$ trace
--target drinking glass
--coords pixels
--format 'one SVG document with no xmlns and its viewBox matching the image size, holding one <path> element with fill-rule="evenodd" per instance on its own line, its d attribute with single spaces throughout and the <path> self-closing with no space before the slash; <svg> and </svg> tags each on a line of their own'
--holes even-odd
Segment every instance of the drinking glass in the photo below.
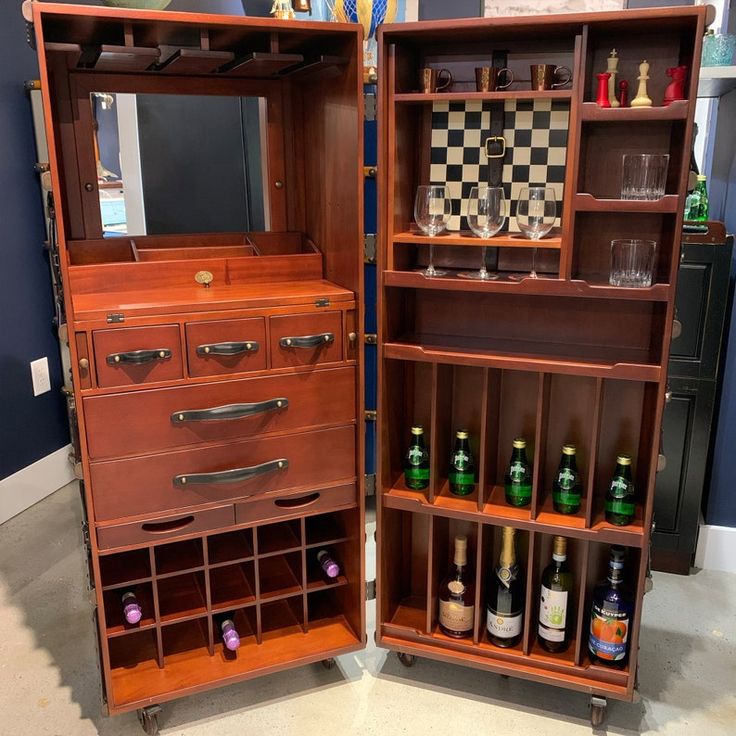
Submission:
<svg viewBox="0 0 736 736">
<path fill-rule="evenodd" d="M 669 154 L 625 154 L 623 158 L 623 172 L 621 198 L 627 200 L 657 200 L 664 196 L 665 190 L 669 159 Z"/>
<path fill-rule="evenodd" d="M 506 218 L 506 202 L 503 188 L 497 187 L 480 186 L 471 188 L 468 206 L 468 224 L 475 235 L 482 239 L 489 239 L 498 233 L 503 226 Z M 492 280 L 498 278 L 498 274 L 490 274 L 487 269 L 487 246 L 483 245 L 481 249 L 481 257 L 482 263 L 479 271 L 471 272 L 460 272 L 459 277 L 483 280 Z"/>
<path fill-rule="evenodd" d="M 416 223 L 423 232 L 432 238 L 444 231 L 451 215 L 451 203 L 446 187 L 442 185 L 422 185 L 417 188 L 414 212 Z M 423 275 L 429 278 L 446 275 L 446 271 L 436 270 L 433 264 L 433 244 L 430 239 L 429 250 L 429 266 L 422 271 Z"/>
<path fill-rule="evenodd" d="M 518 200 L 516 217 L 519 228 L 526 238 L 536 241 L 547 235 L 553 227 L 557 214 L 557 203 L 554 189 L 543 187 L 528 187 L 521 190 Z M 532 255 L 532 267 L 529 278 L 539 278 L 535 270 L 537 249 L 534 247 Z"/>
<path fill-rule="evenodd" d="M 651 240 L 635 239 L 617 239 L 611 241 L 611 268 L 609 283 L 614 286 L 625 287 L 644 288 L 651 287 L 657 242 Z"/>
</svg>

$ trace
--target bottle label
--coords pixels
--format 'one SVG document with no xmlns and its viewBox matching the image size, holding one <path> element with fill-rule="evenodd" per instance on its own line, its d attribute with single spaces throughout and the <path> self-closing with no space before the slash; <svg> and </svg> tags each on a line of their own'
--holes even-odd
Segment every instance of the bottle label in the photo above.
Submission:
<svg viewBox="0 0 736 736">
<path fill-rule="evenodd" d="M 489 608 L 487 611 L 487 631 L 498 638 L 511 639 L 521 634 L 523 625 L 523 612 L 519 612 L 515 614 L 501 614 Z"/>
<path fill-rule="evenodd" d="M 416 445 L 409 448 L 407 455 L 408 462 L 414 466 L 418 466 L 422 463 L 424 456 L 424 452 L 422 448 Z"/>
<path fill-rule="evenodd" d="M 579 505 L 581 500 L 581 494 L 578 492 L 574 492 L 566 490 L 559 490 L 561 491 L 553 490 L 553 499 L 555 503 L 566 505 Z"/>
<path fill-rule="evenodd" d="M 636 504 L 620 500 L 605 501 L 605 511 L 609 513 L 624 515 L 629 516 L 633 516 L 635 512 L 635 505 Z"/>
<path fill-rule="evenodd" d="M 450 482 L 457 485 L 474 485 L 475 481 L 475 477 L 474 473 L 450 472 L 449 477 Z"/>
<path fill-rule="evenodd" d="M 539 635 L 550 641 L 559 642 L 564 641 L 568 595 L 568 591 L 555 591 L 541 585 L 541 591 L 539 615 Z"/>
<path fill-rule="evenodd" d="M 625 498 L 628 494 L 629 485 L 625 479 L 619 476 L 617 476 L 612 480 L 609 491 L 614 498 Z"/>
<path fill-rule="evenodd" d="M 453 601 L 444 601 L 440 600 L 439 609 L 439 621 L 447 630 L 458 632 L 468 632 L 472 630 L 474 617 L 474 606 L 465 606 L 461 602 Z"/>
<path fill-rule="evenodd" d="M 511 479 L 514 484 L 520 484 L 527 479 L 527 470 L 525 465 L 521 461 L 517 460 L 512 462 L 509 469 L 509 474 Z"/>
<path fill-rule="evenodd" d="M 513 581 L 517 579 L 519 570 L 518 565 L 515 564 L 510 566 L 501 566 L 496 569 L 496 574 L 501 583 L 508 589 Z"/>
<path fill-rule="evenodd" d="M 459 450 L 453 453 L 452 465 L 455 469 L 459 471 L 465 470 L 470 461 L 470 455 L 463 450 Z"/>
<path fill-rule="evenodd" d="M 423 469 L 418 467 L 410 467 L 405 470 L 405 476 L 410 479 L 415 480 L 429 480 L 430 472 L 428 468 Z"/>
<path fill-rule="evenodd" d="M 627 649 L 628 634 L 630 625 L 629 616 L 626 611 L 609 611 L 594 602 L 591 612 L 591 624 L 589 640 L 589 648 L 590 652 L 601 659 L 613 661 L 619 661 L 625 658 Z"/>
<path fill-rule="evenodd" d="M 531 498 L 531 486 L 518 486 L 514 480 L 511 484 L 506 487 L 506 494 L 517 501 L 529 501 Z"/>
</svg>

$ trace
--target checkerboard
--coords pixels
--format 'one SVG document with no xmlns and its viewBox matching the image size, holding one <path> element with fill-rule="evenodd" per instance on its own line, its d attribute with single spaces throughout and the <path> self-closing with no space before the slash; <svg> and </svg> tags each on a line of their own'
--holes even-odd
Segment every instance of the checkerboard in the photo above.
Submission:
<svg viewBox="0 0 736 736">
<path fill-rule="evenodd" d="M 555 190 L 558 204 L 558 216 L 555 225 L 559 226 L 562 209 L 569 117 L 569 102 L 562 100 L 542 99 L 532 100 L 504 100 L 504 137 L 506 141 L 506 150 L 503 162 L 503 183 L 506 197 L 511 203 L 511 215 L 507 230 L 519 232 L 516 220 L 516 202 L 521 189 L 526 186 L 548 186 Z M 458 231 L 468 229 L 466 218 L 469 194 L 472 187 L 488 184 L 488 161 L 485 155 L 485 141 L 490 135 L 491 103 L 485 101 L 437 102 L 433 103 L 430 170 L 430 184 L 447 184 L 452 200 L 452 213 L 447 230 Z"/>
</svg>

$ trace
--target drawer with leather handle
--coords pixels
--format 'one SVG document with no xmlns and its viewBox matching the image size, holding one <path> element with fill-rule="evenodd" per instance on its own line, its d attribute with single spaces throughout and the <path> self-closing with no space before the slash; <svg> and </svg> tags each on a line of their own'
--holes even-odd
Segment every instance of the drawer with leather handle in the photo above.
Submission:
<svg viewBox="0 0 736 736">
<path fill-rule="evenodd" d="M 283 436 L 268 437 L 134 458 L 90 463 L 90 478 L 96 521 L 111 520 L 127 516 L 179 510 L 207 503 L 252 497 L 271 491 L 279 491 L 354 479 L 356 474 L 356 426 L 347 426 Z"/>
<path fill-rule="evenodd" d="M 278 432 L 291 431 L 320 426 L 347 424 L 356 420 L 356 371 L 354 367 L 343 367 L 305 373 L 259 377 L 83 398 L 89 456 L 92 460 L 149 453 L 207 442 L 216 442 Z"/>
<path fill-rule="evenodd" d="M 263 318 L 228 320 L 188 323 L 185 327 L 189 375 L 195 377 L 265 370 L 267 352 L 265 322 Z"/>
<path fill-rule="evenodd" d="M 225 528 L 234 524 L 234 510 L 232 505 L 220 507 L 151 520 L 114 525 L 97 528 L 98 547 L 105 550 L 130 545 L 161 541 L 183 535 Z"/>
<path fill-rule="evenodd" d="M 183 378 L 180 333 L 178 325 L 153 326 L 105 329 L 92 332 L 98 386 L 109 387 L 178 379 Z"/>
<path fill-rule="evenodd" d="M 270 336 L 271 368 L 279 368 L 304 366 L 343 361 L 342 312 L 321 312 L 316 313 L 270 317 Z"/>
</svg>

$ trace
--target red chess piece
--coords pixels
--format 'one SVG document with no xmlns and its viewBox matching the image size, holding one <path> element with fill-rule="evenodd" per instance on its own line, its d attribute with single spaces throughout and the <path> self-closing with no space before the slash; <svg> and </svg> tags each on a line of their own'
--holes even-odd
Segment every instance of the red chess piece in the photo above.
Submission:
<svg viewBox="0 0 736 736">
<path fill-rule="evenodd" d="M 689 66 L 683 65 L 676 67 L 668 68 L 666 71 L 667 76 L 671 77 L 672 81 L 667 87 L 665 91 L 663 105 L 668 107 L 672 102 L 685 99 L 684 88 Z"/>
<path fill-rule="evenodd" d="M 619 89 L 619 98 L 620 108 L 629 107 L 628 92 L 629 84 L 627 80 L 621 80 L 618 85 Z"/>
<path fill-rule="evenodd" d="M 610 108 L 611 106 L 608 93 L 608 81 L 611 75 L 609 72 L 605 72 L 596 74 L 598 81 L 597 105 L 602 108 Z"/>
</svg>

